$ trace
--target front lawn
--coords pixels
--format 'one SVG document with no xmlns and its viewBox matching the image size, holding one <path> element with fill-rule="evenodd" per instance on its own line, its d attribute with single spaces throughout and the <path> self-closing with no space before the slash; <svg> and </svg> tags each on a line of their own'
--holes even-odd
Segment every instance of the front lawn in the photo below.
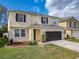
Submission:
<svg viewBox="0 0 79 59">
<path fill-rule="evenodd" d="M 52 45 L 41 46 L 35 45 L 31 45 L 31 46 L 23 48 L 0 48 L 0 59 L 75 59 L 79 57 L 79 53 L 66 49 L 58 46 Z"/>
<path fill-rule="evenodd" d="M 72 42 L 74 42 L 79 43 L 79 39 L 65 39 Z"/>
</svg>

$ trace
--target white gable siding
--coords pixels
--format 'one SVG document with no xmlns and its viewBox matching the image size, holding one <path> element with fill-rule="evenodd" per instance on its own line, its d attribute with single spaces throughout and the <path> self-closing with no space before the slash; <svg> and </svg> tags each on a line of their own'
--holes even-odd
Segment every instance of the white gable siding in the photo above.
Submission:
<svg viewBox="0 0 79 59">
<path fill-rule="evenodd" d="M 72 37 L 79 38 L 79 31 L 73 31 L 72 33 Z"/>
</svg>

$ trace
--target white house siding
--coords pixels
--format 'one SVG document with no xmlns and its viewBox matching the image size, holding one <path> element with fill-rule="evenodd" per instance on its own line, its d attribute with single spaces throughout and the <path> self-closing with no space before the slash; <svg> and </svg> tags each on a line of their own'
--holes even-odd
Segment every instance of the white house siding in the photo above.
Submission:
<svg viewBox="0 0 79 59">
<path fill-rule="evenodd" d="M 9 12 L 8 23 L 10 28 L 11 27 L 28 27 L 32 24 L 37 24 L 35 23 L 40 24 L 41 24 L 41 17 L 45 17 L 48 18 L 48 24 L 51 25 L 58 25 L 58 19 L 55 19 L 52 17 L 43 16 L 31 14 L 19 12 Z M 26 22 L 25 23 L 23 22 L 16 22 L 16 14 L 22 14 L 26 15 Z M 53 23 L 57 22 L 56 23 L 56 24 Z"/>
<path fill-rule="evenodd" d="M 59 20 L 58 19 L 50 18 L 49 17 L 48 24 L 51 25 L 58 25 Z"/>
<path fill-rule="evenodd" d="M 28 33 L 29 35 L 28 30 L 27 28 L 24 28 L 23 29 L 27 29 L 25 31 L 25 35 L 27 36 L 23 37 L 15 37 L 15 29 L 17 29 L 17 28 L 11 28 L 10 27 L 10 31 L 8 33 L 9 37 L 8 37 L 10 42 L 11 39 L 13 39 L 13 42 L 19 42 L 28 41 Z M 18 28 L 19 29 L 22 29 L 22 28 Z"/>
<path fill-rule="evenodd" d="M 36 19 L 37 16 L 35 15 L 24 13 L 13 12 L 9 12 L 9 15 L 8 20 L 10 25 L 8 26 L 11 27 L 28 27 L 32 24 L 35 24 L 36 22 L 37 17 Z M 26 22 L 25 23 L 23 22 L 16 22 L 16 14 L 22 14 L 26 15 Z"/>
<path fill-rule="evenodd" d="M 72 31 L 72 37 L 79 38 L 79 31 Z"/>
<path fill-rule="evenodd" d="M 34 37 L 33 28 L 29 28 L 30 26 L 30 25 L 34 24 L 38 23 L 36 24 L 41 24 L 41 19 L 42 15 L 38 15 L 29 13 L 20 12 L 16 11 L 18 12 L 12 12 L 14 11 L 10 12 L 9 11 L 8 24 L 8 30 L 9 40 L 12 39 L 13 39 L 14 43 L 15 42 L 21 41 L 19 42 L 25 41 L 29 41 L 27 40 L 32 41 L 34 40 Z M 24 37 L 15 37 L 15 29 L 18 28 L 25 28 L 26 30 L 26 36 Z M 64 30 L 59 28 L 40 28 L 41 32 L 41 36 L 43 32 L 50 31 L 61 31 L 62 33 L 62 39 L 64 39 Z M 26 15 L 26 22 L 25 23 L 23 22 L 16 22 L 16 14 L 22 14 Z M 45 17 L 49 18 L 48 19 L 48 26 L 49 24 L 52 25 L 57 25 L 52 23 L 57 22 L 59 21 L 57 20 L 52 17 L 44 16 Z M 28 29 L 27 30 L 27 28 L 28 28 Z"/>
</svg>

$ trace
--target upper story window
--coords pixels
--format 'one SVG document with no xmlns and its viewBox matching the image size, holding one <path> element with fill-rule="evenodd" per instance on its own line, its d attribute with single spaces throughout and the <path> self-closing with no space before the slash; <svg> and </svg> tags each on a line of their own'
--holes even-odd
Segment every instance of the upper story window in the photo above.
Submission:
<svg viewBox="0 0 79 59">
<path fill-rule="evenodd" d="M 70 20 L 69 25 L 69 27 L 72 27 L 72 22 Z"/>
<path fill-rule="evenodd" d="M 16 14 L 16 22 L 26 22 L 26 15 L 20 14 Z"/>
<path fill-rule="evenodd" d="M 48 24 L 48 18 L 44 17 L 41 17 L 41 23 L 44 24 Z"/>
<path fill-rule="evenodd" d="M 57 24 L 55 20 L 53 23 L 53 25 L 56 25 Z"/>
<path fill-rule="evenodd" d="M 76 22 L 74 22 L 74 28 L 76 28 Z"/>
</svg>

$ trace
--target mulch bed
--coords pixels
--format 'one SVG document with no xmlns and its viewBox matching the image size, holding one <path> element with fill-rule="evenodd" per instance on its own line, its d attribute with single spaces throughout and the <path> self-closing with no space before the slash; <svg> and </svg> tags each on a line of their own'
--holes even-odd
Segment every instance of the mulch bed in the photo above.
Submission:
<svg viewBox="0 0 79 59">
<path fill-rule="evenodd" d="M 26 43 L 16 42 L 18 43 L 14 42 L 16 43 L 9 43 L 5 45 L 5 47 L 10 48 L 20 47 L 23 48 L 21 47 L 26 47 L 28 45 Z"/>
</svg>

